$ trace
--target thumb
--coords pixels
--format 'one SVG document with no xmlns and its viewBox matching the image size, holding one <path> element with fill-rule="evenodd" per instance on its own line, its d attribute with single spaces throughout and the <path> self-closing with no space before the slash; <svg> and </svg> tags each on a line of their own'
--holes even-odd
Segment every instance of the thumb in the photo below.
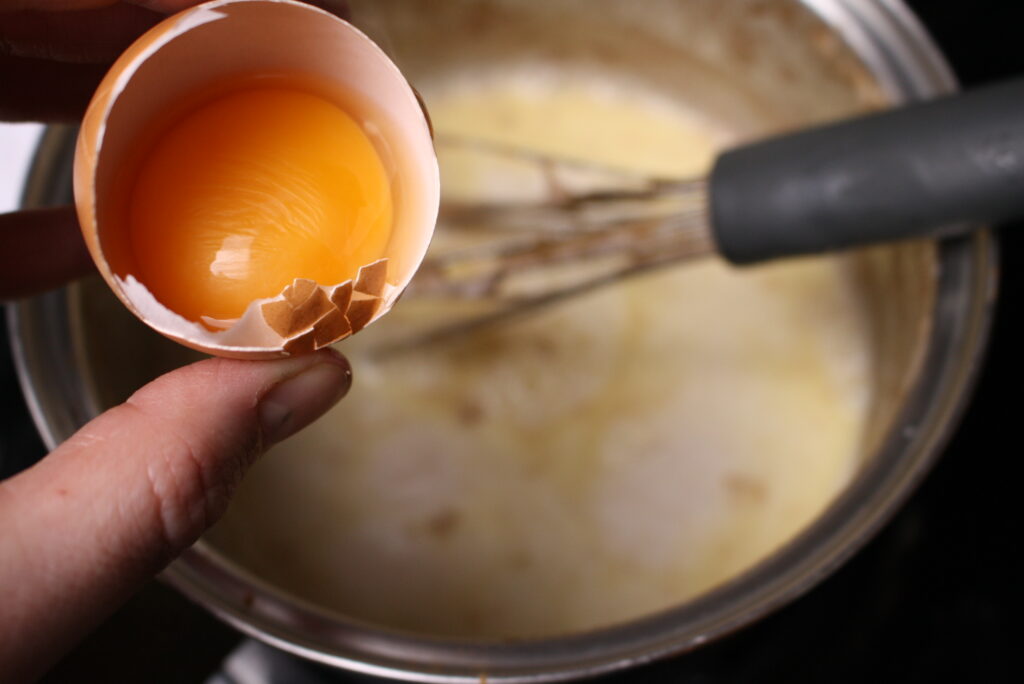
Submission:
<svg viewBox="0 0 1024 684">
<path fill-rule="evenodd" d="M 0 640 L 0 670 L 17 679 L 32 677 L 104 617 L 138 587 L 197 539 L 223 512 L 243 473 L 263 450 L 312 422 L 347 392 L 352 377 L 347 361 L 331 350 L 307 356 L 261 363 L 212 358 L 172 372 L 145 386 L 123 404 L 99 416 L 34 467 L 0 484 L 0 619 L 9 638 Z"/>
</svg>

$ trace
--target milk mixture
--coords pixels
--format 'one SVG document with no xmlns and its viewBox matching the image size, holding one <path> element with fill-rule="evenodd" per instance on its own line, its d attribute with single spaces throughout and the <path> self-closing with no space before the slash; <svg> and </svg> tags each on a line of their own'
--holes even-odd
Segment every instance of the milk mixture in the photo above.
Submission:
<svg viewBox="0 0 1024 684">
<path fill-rule="evenodd" d="M 790 261 L 741 271 L 714 260 L 676 267 L 605 288 L 520 320 L 387 358 L 374 355 L 376 338 L 401 327 L 420 304 L 410 297 L 378 324 L 339 346 L 352 362 L 356 381 L 350 395 L 325 418 L 269 455 L 249 475 L 225 520 L 209 536 L 217 548 L 264 579 L 316 605 L 380 625 L 442 635 L 509 637 L 549 635 L 608 625 L 676 605 L 738 574 L 791 538 L 821 512 L 856 469 L 866 417 L 870 363 L 867 322 L 856 284 L 839 258 Z M 716 148 L 729 143 L 729 133 L 672 103 L 578 78 L 564 84 L 505 75 L 503 79 L 460 83 L 424 92 L 437 132 L 509 144 L 649 173 L 685 177 L 706 173 Z M 473 191 L 473 177 L 441 159 L 445 190 Z"/>
</svg>

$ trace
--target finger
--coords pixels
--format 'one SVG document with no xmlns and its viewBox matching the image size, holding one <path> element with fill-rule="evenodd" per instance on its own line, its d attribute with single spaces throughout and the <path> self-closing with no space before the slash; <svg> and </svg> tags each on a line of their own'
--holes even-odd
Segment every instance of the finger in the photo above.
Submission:
<svg viewBox="0 0 1024 684">
<path fill-rule="evenodd" d="M 110 63 L 139 36 L 165 17 L 166 12 L 182 9 L 188 5 L 197 4 L 197 0 L 186 2 L 148 3 L 149 10 L 139 4 L 118 3 L 84 9 L 79 7 L 67 12 L 37 11 L 0 12 L 0 53 L 13 56 L 76 62 Z M 342 0 L 321 0 L 313 3 L 346 18 L 348 13 L 347 4 Z"/>
<path fill-rule="evenodd" d="M 12 11 L 69 11 L 98 8 L 118 4 L 118 0 L 5 0 L 0 6 L 0 13 Z M 122 0 L 128 4 L 132 4 L 165 14 L 178 11 L 200 3 L 204 0 Z M 307 1 L 311 4 L 322 6 L 329 11 L 335 11 L 335 7 L 343 7 L 347 6 L 346 0 L 299 0 Z"/>
<path fill-rule="evenodd" d="M 0 620 L 9 638 L 0 639 L 0 671 L 15 681 L 37 676 L 52 660 L 191 543 L 221 515 L 239 479 L 264 447 L 293 433 L 323 413 L 347 391 L 351 376 L 346 360 L 327 350 L 308 356 L 269 362 L 245 362 L 212 358 L 171 373 L 143 388 L 124 404 L 100 416 L 38 464 L 0 486 Z"/>
<path fill-rule="evenodd" d="M 30 295 L 57 287 L 92 271 L 94 266 L 83 239 L 73 207 L 59 207 L 0 214 L 0 301 Z"/>
<path fill-rule="evenodd" d="M 0 54 L 0 120 L 19 121 L 71 122 L 80 118 L 105 72 L 106 66 L 101 64 L 73 64 L 37 59 L 7 56 Z"/>
<path fill-rule="evenodd" d="M 10 56 L 73 62 L 112 63 L 135 39 L 162 19 L 165 15 L 134 5 L 119 4 L 106 7 L 66 12 L 47 12 L 29 11 L 0 13 L 0 53 Z"/>
<path fill-rule="evenodd" d="M 6 0 L 0 6 L 0 12 L 11 11 L 23 11 L 28 10 L 35 11 L 56 12 L 98 8 L 118 4 L 122 0 Z M 174 12 L 192 5 L 199 4 L 202 0 L 123 0 L 129 4 L 133 4 L 164 13 Z"/>
<path fill-rule="evenodd" d="M 110 63 L 138 36 L 163 16 L 154 12 L 125 6 L 114 6 L 103 9 L 52 14 L 37 12 L 0 13 L 0 121 L 74 122 L 81 117 Z M 169 11 L 196 4 L 195 0 L 169 0 L 160 2 L 138 3 L 162 11 Z M 321 0 L 313 3 L 342 16 L 347 16 L 347 4 L 341 0 Z M 33 5 L 55 8 L 108 5 L 88 1 L 63 3 L 46 2 Z"/>
</svg>

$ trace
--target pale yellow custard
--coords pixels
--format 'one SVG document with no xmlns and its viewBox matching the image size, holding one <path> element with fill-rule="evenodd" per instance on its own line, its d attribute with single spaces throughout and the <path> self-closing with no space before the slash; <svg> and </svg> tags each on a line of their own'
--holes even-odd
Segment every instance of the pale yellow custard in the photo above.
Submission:
<svg viewBox="0 0 1024 684">
<path fill-rule="evenodd" d="M 679 604 L 750 567 L 807 525 L 848 481 L 857 463 L 866 420 L 871 359 L 864 308 L 855 282 L 840 258 L 795 260 L 741 271 L 714 260 L 676 267 L 600 290 L 512 323 L 384 360 L 374 357 L 375 341 L 415 315 L 416 301 L 402 301 L 386 319 L 339 347 L 352 361 L 356 382 L 350 395 L 324 419 L 275 450 L 249 475 L 226 518 L 209 537 L 220 549 L 261 578 L 323 608 L 386 626 L 444 635 L 503 637 L 559 634 L 615 623 Z M 438 135 L 454 133 L 661 175 L 692 176 L 706 173 L 716 149 L 730 142 L 729 133 L 675 105 L 578 79 L 567 83 L 511 76 L 503 80 L 459 83 L 425 93 Z M 444 191 L 479 192 L 471 166 L 441 158 Z"/>
</svg>

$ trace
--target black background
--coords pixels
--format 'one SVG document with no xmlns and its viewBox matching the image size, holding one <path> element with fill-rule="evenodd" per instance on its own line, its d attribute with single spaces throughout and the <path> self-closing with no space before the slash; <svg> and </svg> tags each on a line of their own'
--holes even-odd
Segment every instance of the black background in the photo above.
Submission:
<svg viewBox="0 0 1024 684">
<path fill-rule="evenodd" d="M 1024 326 L 1016 325 L 1024 313 L 1024 226 L 1008 226 L 1001 231 L 1002 247 L 999 304 L 988 357 L 969 410 L 934 472 L 885 530 L 840 571 L 804 597 L 756 625 L 693 654 L 600 680 L 604 684 L 643 682 L 925 682 L 953 680 L 985 682 L 1021 681 L 1019 655 L 1012 625 L 1021 608 L 1023 567 L 1019 553 L 1021 482 L 1011 473 L 1021 455 L 1018 421 L 1023 421 L 1021 391 Z M 168 589 L 154 583 L 128 604 L 53 670 L 45 681 L 166 682 L 202 682 L 241 637 Z M 908 3 L 916 10 L 953 65 L 963 85 L 971 86 L 1024 72 L 1024 13 L 1018 0 L 959 1 L 912 0 Z M 14 466 L 11 456 L 30 463 L 44 453 L 24 406 L 10 362 L 4 334 L 0 339 L 0 448 L 8 473 Z M 339 673 L 338 682 L 357 679 Z M 5 627 L 2 638 L 17 638 Z"/>
</svg>

